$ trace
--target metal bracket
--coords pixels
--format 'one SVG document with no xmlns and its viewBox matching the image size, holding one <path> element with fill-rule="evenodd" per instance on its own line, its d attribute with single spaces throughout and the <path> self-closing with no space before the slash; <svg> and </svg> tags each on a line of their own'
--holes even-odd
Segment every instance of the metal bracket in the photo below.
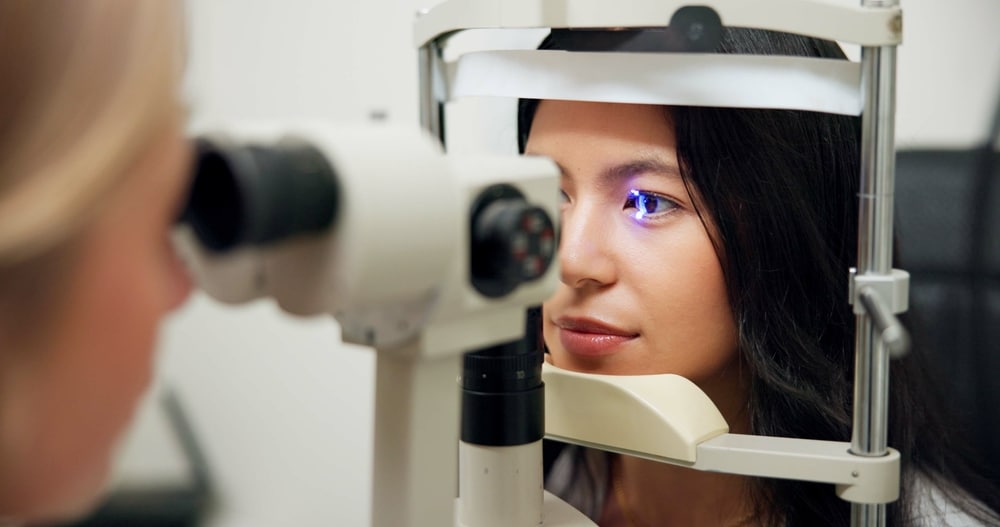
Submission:
<svg viewBox="0 0 1000 527">
<path fill-rule="evenodd" d="M 909 274 L 905 271 L 894 269 L 887 275 L 869 273 L 858 276 L 855 268 L 851 268 L 849 298 L 854 307 L 855 315 L 868 315 L 879 333 L 879 337 L 893 358 L 903 357 L 910 349 L 909 333 L 894 314 L 905 312 L 908 308 Z"/>
<path fill-rule="evenodd" d="M 875 504 L 895 501 L 899 494 L 900 453 L 890 448 L 886 455 L 873 457 L 851 455 L 849 443 L 840 442 L 733 434 L 724 434 L 698 444 L 698 458 L 691 468 L 709 471 L 829 483 L 835 484 L 837 495 L 848 502 Z"/>
<path fill-rule="evenodd" d="M 867 273 L 858 275 L 856 268 L 851 267 L 850 271 L 849 288 L 849 301 L 854 307 L 854 314 L 859 315 L 869 314 L 862 302 L 858 300 L 863 289 L 869 289 L 883 302 L 887 303 L 886 308 L 892 313 L 896 314 L 908 311 L 909 286 L 910 276 L 908 272 L 898 269 L 893 269 L 889 275 Z"/>
</svg>

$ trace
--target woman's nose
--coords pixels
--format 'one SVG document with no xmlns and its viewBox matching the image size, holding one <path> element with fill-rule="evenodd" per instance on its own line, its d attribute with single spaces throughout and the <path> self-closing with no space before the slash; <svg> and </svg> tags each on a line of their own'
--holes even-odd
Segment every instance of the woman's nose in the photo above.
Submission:
<svg viewBox="0 0 1000 527">
<path fill-rule="evenodd" d="M 559 259 L 561 281 L 568 286 L 575 288 L 594 287 L 609 285 L 615 281 L 615 267 L 611 244 L 612 240 L 608 218 L 603 218 L 594 210 L 584 206 L 576 205 L 565 208 L 561 216 Z"/>
</svg>

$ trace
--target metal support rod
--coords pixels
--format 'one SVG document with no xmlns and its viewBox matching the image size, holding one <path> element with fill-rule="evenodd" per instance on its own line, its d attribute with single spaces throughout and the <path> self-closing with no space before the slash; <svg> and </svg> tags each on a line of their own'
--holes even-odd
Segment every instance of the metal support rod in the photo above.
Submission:
<svg viewBox="0 0 1000 527">
<path fill-rule="evenodd" d="M 892 268 L 893 227 L 895 80 L 896 47 L 892 46 L 862 47 L 862 87 L 865 103 L 862 119 L 862 143 L 859 206 L 858 274 L 889 274 Z M 881 456 L 887 454 L 888 416 L 889 359 L 879 331 L 868 314 L 857 316 L 854 412 L 851 453 L 861 456 Z M 881 527 L 886 525 L 886 506 L 882 504 L 852 504 L 851 527 Z M 889 7 L 898 5 L 898 0 L 861 0 L 864 7 Z"/>
</svg>

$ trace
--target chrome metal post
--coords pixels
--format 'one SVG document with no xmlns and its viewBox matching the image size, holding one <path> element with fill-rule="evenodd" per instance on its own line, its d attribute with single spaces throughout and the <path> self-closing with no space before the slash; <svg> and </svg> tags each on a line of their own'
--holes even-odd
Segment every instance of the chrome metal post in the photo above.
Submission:
<svg viewBox="0 0 1000 527">
<path fill-rule="evenodd" d="M 862 143 L 859 206 L 858 264 L 856 274 L 889 274 L 892 269 L 894 168 L 895 154 L 894 138 L 896 46 L 862 47 L 862 88 L 865 100 L 862 122 Z M 889 359 L 887 351 L 870 316 L 866 314 L 857 316 L 854 412 L 851 453 L 861 456 L 881 456 L 887 453 L 888 415 Z M 852 505 L 851 527 L 881 527 L 886 525 L 886 504 L 856 504 Z M 892 7 L 898 5 L 898 0 L 861 0 L 864 7 Z"/>
</svg>

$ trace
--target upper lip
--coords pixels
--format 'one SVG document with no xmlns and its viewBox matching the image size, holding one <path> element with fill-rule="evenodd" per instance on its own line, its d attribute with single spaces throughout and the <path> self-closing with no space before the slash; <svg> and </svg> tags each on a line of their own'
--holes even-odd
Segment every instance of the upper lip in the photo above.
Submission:
<svg viewBox="0 0 1000 527">
<path fill-rule="evenodd" d="M 561 329 L 584 333 L 602 334 L 607 335 L 630 337 L 634 337 L 638 334 L 603 322 L 595 319 L 587 318 L 561 317 L 554 321 L 555 325 Z"/>
</svg>

